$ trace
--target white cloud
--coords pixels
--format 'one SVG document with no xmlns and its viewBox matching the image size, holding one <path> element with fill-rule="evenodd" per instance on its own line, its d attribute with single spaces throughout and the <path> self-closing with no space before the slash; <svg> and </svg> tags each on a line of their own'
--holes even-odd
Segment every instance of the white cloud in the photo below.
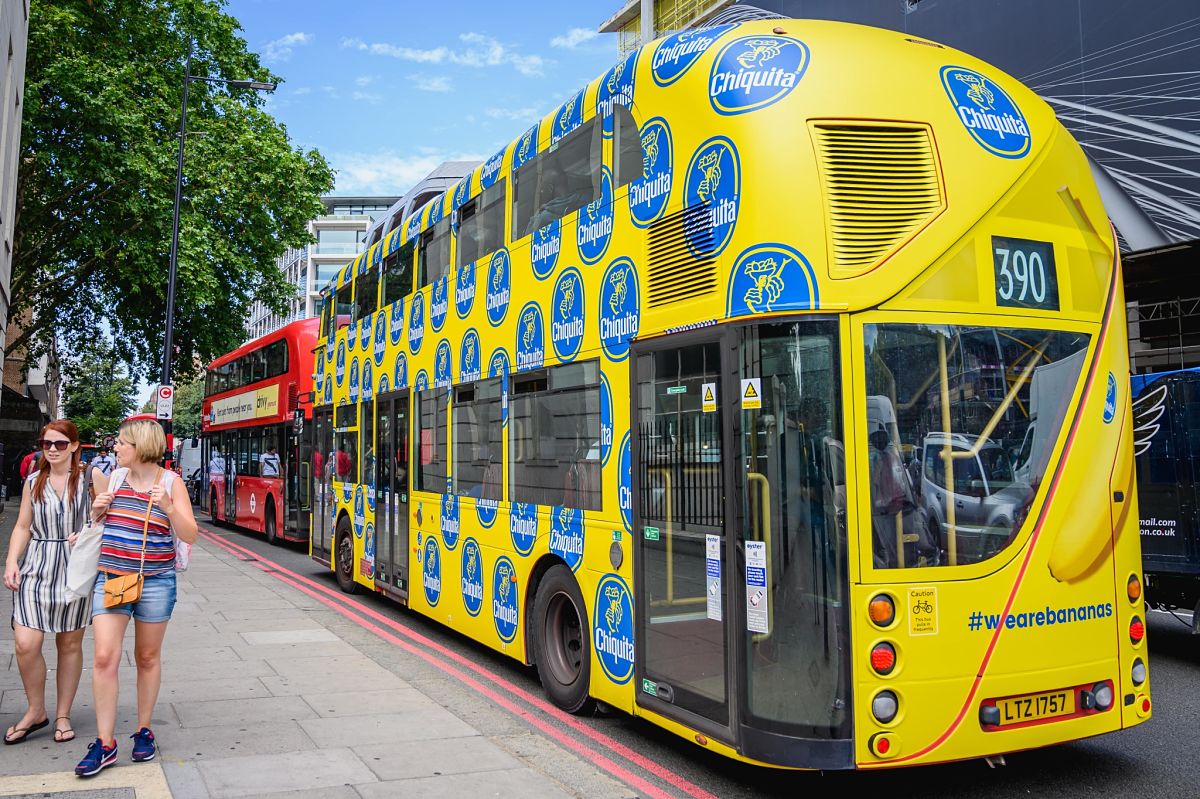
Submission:
<svg viewBox="0 0 1200 799">
<path fill-rule="evenodd" d="M 267 43 L 264 47 L 264 55 L 266 59 L 273 61 L 284 61 L 291 57 L 293 47 L 311 43 L 315 38 L 313 34 L 301 32 L 296 32 Z"/>
<path fill-rule="evenodd" d="M 592 29 L 584 28 L 572 28 L 566 34 L 552 38 L 550 44 L 554 47 L 564 49 L 573 49 L 583 43 L 593 39 L 599 36 L 598 32 Z"/>
<path fill-rule="evenodd" d="M 544 115 L 545 109 L 531 106 L 520 108 L 488 107 L 484 112 L 487 117 L 495 119 L 522 121 L 527 121 L 531 123 Z"/>
<path fill-rule="evenodd" d="M 330 156 L 330 161 L 337 172 L 335 192 L 339 193 L 368 195 L 401 195 L 443 162 L 449 160 L 482 161 L 486 156 L 475 153 L 450 153 L 426 148 L 420 155 L 404 157 L 392 151 L 343 153 Z"/>
<path fill-rule="evenodd" d="M 382 95 L 370 92 L 356 90 L 352 94 L 352 100 L 366 102 L 372 104 L 377 104 L 383 100 Z"/>
<path fill-rule="evenodd" d="M 302 96 L 310 94 L 312 90 L 311 87 L 298 87 L 291 93 L 295 96 Z"/>
<path fill-rule="evenodd" d="M 367 75 L 363 75 L 355 78 L 354 83 L 360 87 L 364 87 L 370 84 L 375 80 L 375 76 Z"/>
<path fill-rule="evenodd" d="M 430 75 L 422 73 L 418 73 L 408 76 L 410 80 L 418 90 L 430 92 L 445 93 L 453 90 L 453 85 L 449 76 L 439 75 Z"/>
<path fill-rule="evenodd" d="M 518 54 L 494 38 L 480 33 L 470 32 L 459 35 L 459 40 L 465 45 L 460 49 L 452 49 L 445 46 L 429 49 L 420 49 L 393 45 L 388 43 L 369 43 L 359 39 L 343 39 L 342 47 L 418 63 L 442 64 L 447 63 L 478 68 L 510 65 L 523 75 L 532 76 L 541 76 L 546 62 L 541 56 Z"/>
</svg>

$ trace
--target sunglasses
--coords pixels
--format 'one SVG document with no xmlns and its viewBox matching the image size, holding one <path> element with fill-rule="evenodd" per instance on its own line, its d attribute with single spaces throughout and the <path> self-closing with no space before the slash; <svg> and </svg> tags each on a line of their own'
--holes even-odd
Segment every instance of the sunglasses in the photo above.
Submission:
<svg viewBox="0 0 1200 799">
<path fill-rule="evenodd" d="M 37 442 L 39 448 L 44 450 L 55 449 L 59 451 L 64 451 L 70 446 L 71 442 L 68 440 L 50 440 L 42 439 Z"/>
</svg>

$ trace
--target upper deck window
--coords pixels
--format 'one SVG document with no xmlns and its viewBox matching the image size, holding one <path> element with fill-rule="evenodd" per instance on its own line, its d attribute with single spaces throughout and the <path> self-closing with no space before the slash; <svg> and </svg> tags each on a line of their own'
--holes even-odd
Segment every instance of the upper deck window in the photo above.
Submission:
<svg viewBox="0 0 1200 799">
<path fill-rule="evenodd" d="M 414 241 L 409 241 L 402 245 L 396 252 L 384 259 L 383 264 L 381 299 L 381 307 L 388 307 L 413 291 L 413 259 L 416 245 Z"/>
<path fill-rule="evenodd" d="M 418 282 L 419 286 L 429 285 L 436 282 L 449 273 L 450 264 L 450 217 L 446 216 L 432 228 L 421 233 L 418 253 L 419 269 Z"/>
<path fill-rule="evenodd" d="M 459 224 L 456 264 L 459 268 L 504 246 L 504 198 L 506 181 L 500 180 L 466 203 L 458 210 Z"/>
<path fill-rule="evenodd" d="M 594 118 L 518 169 L 514 181 L 512 239 L 518 240 L 601 197 L 602 128 Z"/>
<path fill-rule="evenodd" d="M 638 127 L 629 109 L 623 105 L 615 105 L 613 110 L 615 135 L 614 158 L 614 170 L 617 188 L 642 177 L 644 173 L 644 155 Z"/>
<path fill-rule="evenodd" d="M 357 309 L 355 321 L 367 317 L 377 309 L 377 291 L 379 279 L 379 268 L 375 266 L 356 278 L 356 299 Z"/>
</svg>

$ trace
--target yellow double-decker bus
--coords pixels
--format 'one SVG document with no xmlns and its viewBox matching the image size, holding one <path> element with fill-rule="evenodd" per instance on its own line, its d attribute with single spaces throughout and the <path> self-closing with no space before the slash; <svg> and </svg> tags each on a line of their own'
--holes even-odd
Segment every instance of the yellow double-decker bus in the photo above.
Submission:
<svg viewBox="0 0 1200 799">
<path fill-rule="evenodd" d="M 870 768 L 992 756 L 1123 729 L 1150 717 L 1119 254 L 1083 153 L 1046 104 L 1010 77 L 963 53 L 900 33 L 836 23 L 776 20 L 726 25 L 671 35 L 631 53 L 350 264 L 327 289 L 315 384 L 313 557 L 335 571 L 344 590 L 376 590 L 536 669 L 558 707 L 580 713 L 598 702 L 640 716 L 721 755 L 770 766 L 831 769 Z"/>
</svg>

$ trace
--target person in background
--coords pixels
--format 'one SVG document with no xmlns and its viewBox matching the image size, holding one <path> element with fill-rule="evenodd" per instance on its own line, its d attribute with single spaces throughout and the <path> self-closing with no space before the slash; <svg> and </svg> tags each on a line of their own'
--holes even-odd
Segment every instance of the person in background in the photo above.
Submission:
<svg viewBox="0 0 1200 799">
<path fill-rule="evenodd" d="M 4 743 L 10 745 L 23 742 L 28 736 L 50 724 L 45 701 L 46 663 L 42 651 L 46 633 L 54 633 L 57 652 L 54 740 L 60 743 L 72 740 L 71 709 L 81 677 L 83 639 L 90 616 L 90 603 L 87 597 L 76 599 L 68 593 L 66 582 L 68 555 L 75 536 L 88 518 L 88 493 L 81 476 L 78 431 L 72 421 L 57 420 L 44 427 L 38 443 L 45 453 L 38 468 L 26 480 L 18 517 L 10 539 L 4 574 L 5 586 L 14 592 L 12 621 L 16 657 L 29 706 L 23 716 L 5 732 Z"/>
<path fill-rule="evenodd" d="M 101 447 L 96 457 L 92 459 L 92 466 L 104 476 L 109 476 L 116 465 L 115 460 L 109 452 L 108 447 Z"/>
<path fill-rule="evenodd" d="M 41 454 L 36 448 L 24 456 L 20 464 L 20 479 L 23 481 L 27 480 L 36 463 L 41 458 Z"/>
<path fill-rule="evenodd" d="M 183 482 L 173 473 L 157 466 L 167 448 L 162 427 L 152 419 L 127 420 L 119 430 L 117 444 L 118 466 L 129 469 L 119 485 L 97 484 L 92 513 L 103 520 L 104 529 L 101 541 L 98 578 L 91 598 L 95 644 L 93 690 L 98 736 L 74 771 L 80 777 L 91 777 L 117 761 L 115 730 L 124 635 L 131 617 L 134 621 L 134 657 L 137 668 L 137 732 L 133 733 L 132 761 L 141 762 L 155 758 L 158 746 L 150 726 L 161 683 L 161 651 L 166 629 L 176 601 L 175 538 L 190 544 L 195 542 L 198 530 Z M 114 607 L 104 606 L 104 584 L 110 576 L 138 573 L 144 574 L 141 596 L 136 601 Z"/>
<path fill-rule="evenodd" d="M 218 448 L 213 448 L 208 467 L 210 478 L 224 476 L 225 472 L 225 460 Z"/>
<path fill-rule="evenodd" d="M 276 446 L 270 445 L 267 452 L 260 456 L 260 476 L 265 477 L 278 477 L 280 474 L 280 460 Z"/>
</svg>

